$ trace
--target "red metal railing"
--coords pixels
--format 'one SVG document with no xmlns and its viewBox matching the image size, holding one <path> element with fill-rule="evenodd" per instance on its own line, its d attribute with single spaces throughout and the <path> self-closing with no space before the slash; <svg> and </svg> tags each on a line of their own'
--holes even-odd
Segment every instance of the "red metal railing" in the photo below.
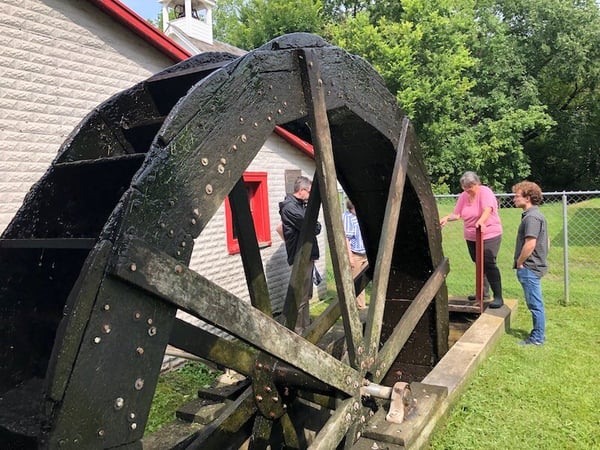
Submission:
<svg viewBox="0 0 600 450">
<path fill-rule="evenodd" d="M 480 313 L 483 313 L 484 287 L 484 255 L 483 234 L 479 226 L 476 230 L 476 259 L 475 263 L 476 271 L 475 278 L 476 276 L 476 299 L 478 306 L 479 304 Z"/>
</svg>

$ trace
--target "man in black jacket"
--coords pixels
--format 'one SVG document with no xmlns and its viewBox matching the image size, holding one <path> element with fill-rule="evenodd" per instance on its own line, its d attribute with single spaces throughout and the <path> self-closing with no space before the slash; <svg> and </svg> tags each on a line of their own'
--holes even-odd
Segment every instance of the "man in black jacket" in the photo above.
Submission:
<svg viewBox="0 0 600 450">
<path fill-rule="evenodd" d="M 288 264 L 292 265 L 296 254 L 300 245 L 299 239 L 306 208 L 310 194 L 312 183 L 310 179 L 304 176 L 300 176 L 295 181 L 293 194 L 287 194 L 284 200 L 279 203 L 281 222 L 281 230 L 286 247 Z M 313 294 L 313 279 L 314 261 L 319 258 L 319 251 L 316 236 L 313 239 L 313 243 L 311 251 L 310 261 L 306 268 L 304 293 L 306 293 L 305 297 L 300 301 L 295 330 L 300 335 L 310 323 L 309 314 L 309 302 Z M 316 234 L 320 233 L 320 224 L 317 222 Z"/>
</svg>

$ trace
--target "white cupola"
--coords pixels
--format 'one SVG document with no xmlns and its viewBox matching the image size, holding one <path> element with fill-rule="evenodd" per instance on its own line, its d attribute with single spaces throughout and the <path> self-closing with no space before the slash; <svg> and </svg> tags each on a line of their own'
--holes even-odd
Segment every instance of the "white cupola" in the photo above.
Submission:
<svg viewBox="0 0 600 450">
<path fill-rule="evenodd" d="M 188 36 L 194 39 L 196 39 L 213 45 L 212 20 L 212 9 L 215 5 L 215 2 L 210 0 L 158 0 L 162 5 L 163 31 L 169 36 L 169 27 L 172 26 L 180 30 Z"/>
</svg>

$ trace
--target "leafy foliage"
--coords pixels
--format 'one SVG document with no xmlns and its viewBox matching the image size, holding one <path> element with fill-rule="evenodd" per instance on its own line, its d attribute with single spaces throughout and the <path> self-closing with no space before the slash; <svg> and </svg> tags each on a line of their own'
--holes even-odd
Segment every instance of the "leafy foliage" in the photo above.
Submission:
<svg viewBox="0 0 600 450">
<path fill-rule="evenodd" d="M 230 44 L 249 50 L 256 48 L 274 38 L 288 33 L 297 32 L 319 33 L 323 26 L 322 10 L 323 6 L 320 0 L 297 0 L 293 2 L 286 0 L 257 0 L 239 1 L 225 0 L 217 9 L 215 14 L 218 27 L 217 37 L 226 39 Z"/>
<path fill-rule="evenodd" d="M 417 129 L 436 193 L 459 191 L 458 179 L 465 170 L 476 170 L 484 182 L 498 190 L 507 190 L 516 181 L 528 177 L 540 183 L 545 190 L 600 189 L 600 93 L 598 87 L 600 72 L 600 14 L 597 3 L 592 0 L 384 0 L 380 1 L 366 0 L 220 0 L 215 14 L 218 36 L 235 45 L 250 49 L 284 33 L 302 31 L 321 33 L 333 43 L 365 58 L 380 72 Z"/>
</svg>

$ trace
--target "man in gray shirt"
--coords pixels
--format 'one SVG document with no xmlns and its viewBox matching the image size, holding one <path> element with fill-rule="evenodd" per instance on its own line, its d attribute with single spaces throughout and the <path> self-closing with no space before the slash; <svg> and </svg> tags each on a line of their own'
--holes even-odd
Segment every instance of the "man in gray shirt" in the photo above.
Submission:
<svg viewBox="0 0 600 450">
<path fill-rule="evenodd" d="M 540 211 L 538 207 L 542 200 L 541 188 L 534 182 L 524 181 L 513 186 L 512 191 L 515 195 L 513 199 L 515 206 L 523 209 L 521 220 L 518 230 L 514 258 L 514 266 L 518 279 L 522 286 L 527 306 L 532 315 L 533 325 L 529 338 L 520 342 L 519 345 L 533 345 L 538 346 L 543 344 L 545 340 L 545 313 L 541 287 L 541 277 L 547 273 L 548 269 L 547 258 L 549 246 L 547 223 L 545 218 Z"/>
</svg>

